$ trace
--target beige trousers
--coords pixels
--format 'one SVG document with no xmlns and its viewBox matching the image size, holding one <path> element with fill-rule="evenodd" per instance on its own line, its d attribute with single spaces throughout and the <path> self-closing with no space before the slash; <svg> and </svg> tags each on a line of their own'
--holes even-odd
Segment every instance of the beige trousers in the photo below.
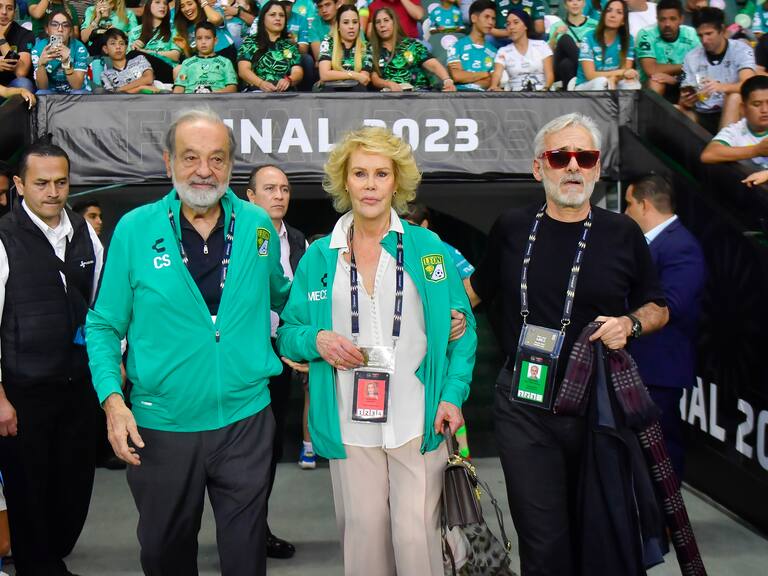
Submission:
<svg viewBox="0 0 768 576">
<path fill-rule="evenodd" d="M 443 576 L 441 537 L 439 523 L 443 471 L 446 465 L 447 453 L 444 442 L 436 451 L 420 454 L 421 436 L 396 449 L 368 448 L 345 446 L 347 458 L 330 461 L 336 517 L 341 536 L 345 576 Z"/>
</svg>

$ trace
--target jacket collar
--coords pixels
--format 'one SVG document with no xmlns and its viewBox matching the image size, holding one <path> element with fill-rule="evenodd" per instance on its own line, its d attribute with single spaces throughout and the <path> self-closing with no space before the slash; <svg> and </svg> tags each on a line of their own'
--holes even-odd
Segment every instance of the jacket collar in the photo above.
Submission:
<svg viewBox="0 0 768 576">
<path fill-rule="evenodd" d="M 351 210 L 342 216 L 337 222 L 332 232 L 329 247 L 331 249 L 341 249 L 343 253 L 348 251 L 347 241 L 349 230 L 353 221 L 353 214 Z M 390 208 L 390 226 L 387 234 L 382 239 L 387 238 L 392 232 L 404 234 L 404 227 L 402 222 L 395 210 Z"/>
</svg>

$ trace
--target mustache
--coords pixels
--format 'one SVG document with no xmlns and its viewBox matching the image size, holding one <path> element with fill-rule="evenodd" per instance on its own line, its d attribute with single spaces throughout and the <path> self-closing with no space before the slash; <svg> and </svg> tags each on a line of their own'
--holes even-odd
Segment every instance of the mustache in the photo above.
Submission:
<svg viewBox="0 0 768 576">
<path fill-rule="evenodd" d="M 560 180 L 560 184 L 566 184 L 571 183 L 580 184 L 584 184 L 584 178 L 579 174 L 567 174 L 562 176 Z"/>
<path fill-rule="evenodd" d="M 192 179 L 189 181 L 189 185 L 198 185 L 217 186 L 218 182 L 212 178 L 205 179 Z"/>
</svg>

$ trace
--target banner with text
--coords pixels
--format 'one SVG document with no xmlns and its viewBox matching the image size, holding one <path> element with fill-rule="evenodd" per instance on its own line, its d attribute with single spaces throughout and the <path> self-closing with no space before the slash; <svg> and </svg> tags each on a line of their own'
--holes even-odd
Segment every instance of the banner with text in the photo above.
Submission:
<svg viewBox="0 0 768 576">
<path fill-rule="evenodd" d="M 72 161 L 72 184 L 82 185 L 126 184 L 168 179 L 162 157 L 166 130 L 182 109 L 206 106 L 217 112 L 234 131 L 237 149 L 233 180 L 244 181 L 253 166 L 267 162 L 278 164 L 293 178 L 319 179 L 330 147 L 347 131 L 365 124 L 385 126 L 410 142 L 424 175 L 468 176 L 531 175 L 534 136 L 541 126 L 558 115 L 578 111 L 593 118 L 603 134 L 602 176 L 615 179 L 619 173 L 618 129 L 620 118 L 619 96 L 608 93 L 495 93 L 487 94 L 319 94 L 133 95 L 42 96 L 36 110 L 36 135 L 50 134 L 54 143 L 66 149 Z"/>
</svg>

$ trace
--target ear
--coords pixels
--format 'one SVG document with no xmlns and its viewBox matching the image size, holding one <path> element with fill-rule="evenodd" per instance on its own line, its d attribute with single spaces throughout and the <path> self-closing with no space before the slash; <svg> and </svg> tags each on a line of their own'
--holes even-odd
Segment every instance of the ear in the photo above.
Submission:
<svg viewBox="0 0 768 576">
<path fill-rule="evenodd" d="M 163 160 L 165 164 L 166 168 L 166 173 L 169 178 L 172 177 L 171 168 L 171 161 L 169 153 L 166 149 L 163 153 Z"/>
<path fill-rule="evenodd" d="M 425 228 L 429 228 L 429 221 L 426 219 L 425 219 L 418 225 L 421 227 Z"/>
<path fill-rule="evenodd" d="M 535 179 L 540 182 L 543 180 L 543 177 L 541 161 L 538 158 L 533 160 L 532 172 Z"/>
<path fill-rule="evenodd" d="M 256 196 L 255 191 L 250 188 L 249 187 L 246 191 L 246 195 L 248 199 L 251 203 L 256 203 Z"/>
<path fill-rule="evenodd" d="M 19 196 L 23 196 L 24 194 L 24 187 L 23 182 L 21 178 L 17 176 L 13 176 L 13 182 L 16 188 L 17 192 Z"/>
</svg>

